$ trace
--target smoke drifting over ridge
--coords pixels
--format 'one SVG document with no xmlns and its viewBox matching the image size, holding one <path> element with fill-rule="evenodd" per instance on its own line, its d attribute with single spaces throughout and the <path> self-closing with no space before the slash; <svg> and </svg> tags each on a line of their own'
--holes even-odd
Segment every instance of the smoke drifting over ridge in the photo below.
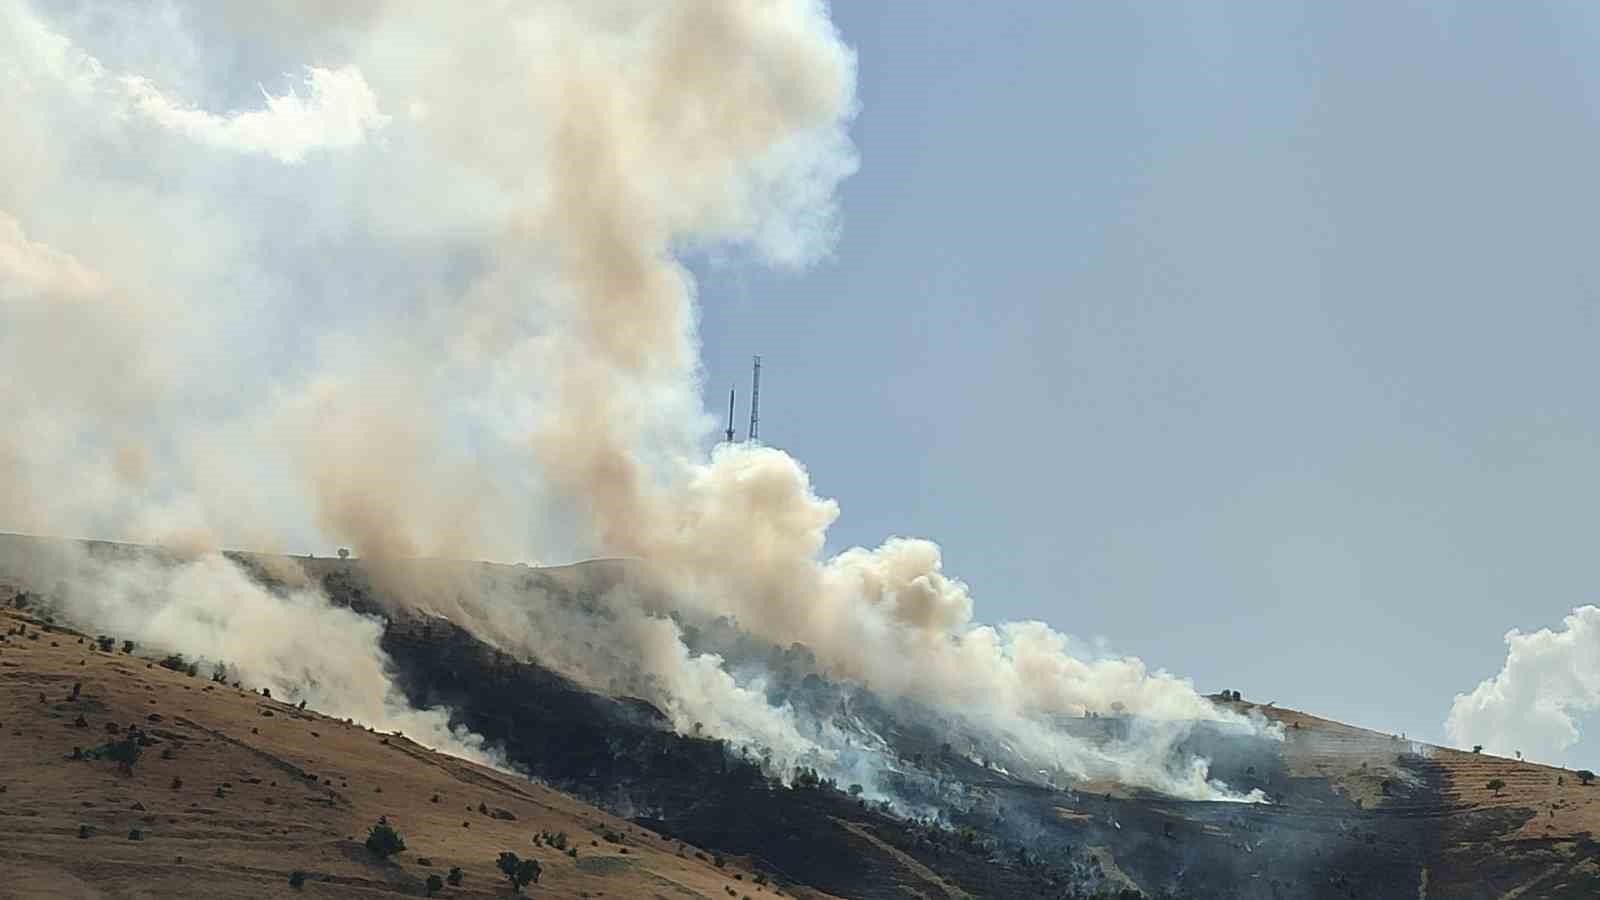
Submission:
<svg viewBox="0 0 1600 900">
<path fill-rule="evenodd" d="M 11 61 L 0 107 L 18 137 L 0 150 L 0 263 L 0 351 L 21 362 L 0 403 L 16 426 L 0 437 L 0 522 L 16 530 L 269 549 L 348 543 L 365 557 L 566 558 L 586 554 L 637 557 L 677 601 L 781 646 L 803 642 L 828 674 L 960 713 L 1033 760 L 1081 777 L 1109 777 L 1200 799 L 1232 796 L 1192 762 L 1167 759 L 1186 721 L 1227 718 L 1183 681 L 1130 658 L 1078 659 L 1065 637 L 1039 622 L 979 626 L 966 585 L 944 573 L 936 544 L 902 538 L 821 558 L 838 505 L 815 495 L 803 466 L 776 448 L 707 445 L 714 426 L 701 407 L 693 283 L 681 255 L 715 247 L 775 266 L 808 265 L 825 255 L 837 232 L 836 185 L 856 167 L 846 130 L 855 112 L 853 56 L 815 0 L 469 4 L 417 10 L 410 4 L 177 4 L 158 22 L 90 1 L 53 20 L 19 0 L 0 0 L 0 57 Z M 803 737 L 790 709 L 769 707 L 757 686 L 739 683 L 716 655 L 692 653 L 661 611 L 629 606 L 609 633 L 640 659 L 678 728 L 699 720 L 731 737 L 826 761 L 839 753 L 825 732 Z M 1049 717 L 1116 710 L 1174 724 L 1112 754 L 1051 730 Z M 514 597 L 487 597 L 461 620 L 507 646 L 553 652 Z M 171 585 L 175 604 L 228 602 L 228 564 L 205 555 Z M 259 90 L 232 69 L 306 73 Z M 295 599 L 272 612 L 309 626 L 310 604 Z"/>
</svg>

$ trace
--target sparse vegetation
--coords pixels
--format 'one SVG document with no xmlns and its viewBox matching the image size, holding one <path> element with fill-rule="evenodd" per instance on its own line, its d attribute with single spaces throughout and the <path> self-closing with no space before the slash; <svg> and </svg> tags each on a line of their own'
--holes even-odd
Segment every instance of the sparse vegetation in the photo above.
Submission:
<svg viewBox="0 0 1600 900">
<path fill-rule="evenodd" d="M 143 752 L 143 734 L 131 727 L 123 738 L 107 745 L 104 751 L 106 757 L 118 763 L 119 769 L 123 774 L 131 776 Z"/>
<path fill-rule="evenodd" d="M 1498 778 L 1489 780 L 1486 786 L 1496 797 L 1501 796 L 1501 792 L 1506 786 L 1506 782 Z"/>
<path fill-rule="evenodd" d="M 306 880 L 306 875 L 303 871 L 295 870 L 289 875 L 289 884 L 294 890 L 302 890 Z"/>
<path fill-rule="evenodd" d="M 459 886 L 462 882 L 464 875 L 463 870 L 459 866 L 452 867 L 446 877 L 446 881 L 452 886 Z"/>
<path fill-rule="evenodd" d="M 377 823 L 371 826 L 365 844 L 366 848 L 372 853 L 382 859 L 387 859 L 391 856 L 404 850 L 406 846 L 402 837 L 394 827 L 389 824 L 386 817 L 380 817 Z"/>
<path fill-rule="evenodd" d="M 542 868 L 536 860 L 520 858 L 517 854 L 507 851 L 500 854 L 497 861 L 497 867 L 507 878 L 515 892 L 520 894 L 528 883 L 537 883 L 542 872 Z"/>
<path fill-rule="evenodd" d="M 1592 770 L 1582 769 L 1575 773 L 1581 785 L 1588 786 L 1595 780 L 1595 774 Z"/>
</svg>

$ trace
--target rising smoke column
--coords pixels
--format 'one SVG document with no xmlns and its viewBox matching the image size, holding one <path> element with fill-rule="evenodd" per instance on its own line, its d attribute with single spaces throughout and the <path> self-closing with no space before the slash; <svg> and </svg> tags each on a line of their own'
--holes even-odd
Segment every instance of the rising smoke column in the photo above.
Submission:
<svg viewBox="0 0 1600 900">
<path fill-rule="evenodd" d="M 857 165 L 846 131 L 856 111 L 853 56 L 816 0 L 436 4 L 181 4 L 176 28 L 139 20 L 96 56 L 20 0 L 0 0 L 0 54 L 15 77 L 0 87 L 0 113 L 18 126 L 0 156 L 16 176 L 0 183 L 0 238 L 16 250 L 0 257 L 0 338 L 22 346 L 89 346 L 80 362 L 25 355 L 21 381 L 49 398 L 13 388 L 0 399 L 24 424 L 0 445 L 10 527 L 183 543 L 199 551 L 227 542 L 262 547 L 349 544 L 368 557 L 546 558 L 596 552 L 641 559 L 678 598 L 780 644 L 805 642 L 828 673 L 955 710 L 1060 767 L 1205 797 L 1219 794 L 1189 767 L 1166 772 L 1163 753 L 1182 729 L 1115 760 L 1052 733 L 1048 716 L 1114 709 L 1175 722 L 1222 717 L 1185 682 L 1130 658 L 1081 659 L 1043 623 L 978 624 L 966 585 L 944 573 L 937 545 L 904 537 L 822 558 L 837 504 L 817 496 L 801 463 L 771 447 L 706 447 L 713 426 L 700 405 L 693 280 L 680 257 L 710 247 L 772 265 L 803 266 L 824 257 L 838 231 L 835 188 Z M 728 677 L 716 658 L 687 653 L 669 621 L 645 615 L 616 632 L 648 667 L 679 727 L 699 717 L 750 740 L 795 742 L 788 716 Z M 218 74 L 258 53 L 288 76 L 240 91 Z M 481 619 L 504 630 L 517 614 L 487 609 Z"/>
<path fill-rule="evenodd" d="M 1528 634 L 1514 629 L 1504 636 L 1509 652 L 1501 671 L 1477 685 L 1472 691 L 1456 695 L 1445 725 L 1448 739 L 1459 746 L 1482 745 L 1488 752 L 1507 756 L 1520 751 L 1528 758 L 1558 765 L 1582 737 L 1577 715 L 1600 709 L 1600 608 L 1588 605 L 1574 609 L 1558 631 L 1547 628 Z"/>
<path fill-rule="evenodd" d="M 1219 715 L 1186 684 L 1128 659 L 1085 662 L 1066 654 L 1066 639 L 1039 623 L 979 627 L 964 583 L 944 575 L 938 547 L 927 541 L 894 538 L 873 550 L 856 548 L 826 562 L 818 559 L 838 505 L 815 496 L 803 467 L 780 450 L 721 445 L 707 462 L 640 427 L 639 401 L 694 392 L 693 285 L 672 251 L 682 245 L 744 241 L 764 250 L 763 229 L 775 211 L 761 208 L 762 199 L 787 188 L 770 175 L 840 175 L 847 168 L 832 161 L 853 108 L 853 62 L 819 5 L 804 3 L 755 5 L 688 2 L 645 24 L 653 40 L 625 48 L 589 44 L 564 62 L 567 73 L 547 112 L 555 123 L 549 177 L 556 185 L 541 230 L 555 245 L 555 274 L 572 305 L 571 328 L 561 335 L 562 359 L 552 403 L 533 436 L 537 460 L 564 494 L 585 505 L 601 550 L 646 561 L 690 602 L 734 617 L 745 627 L 781 645 L 796 639 L 812 647 L 829 671 L 885 691 L 994 713 L 1002 732 L 1014 735 L 1039 716 L 1126 708 L 1135 714 L 1194 719 Z M 825 229 L 800 246 L 784 246 L 780 262 L 801 259 L 832 232 Z M 1087 774 L 1082 756 L 1053 747 L 1046 760 Z M 1172 786 L 1173 779 L 1123 768 L 1116 774 Z"/>
</svg>

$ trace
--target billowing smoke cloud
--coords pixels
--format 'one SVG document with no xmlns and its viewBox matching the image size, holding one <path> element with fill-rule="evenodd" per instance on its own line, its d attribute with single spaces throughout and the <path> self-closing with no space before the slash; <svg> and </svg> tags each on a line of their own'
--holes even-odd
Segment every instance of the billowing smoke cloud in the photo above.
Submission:
<svg viewBox="0 0 1600 900">
<path fill-rule="evenodd" d="M 1182 680 L 1128 658 L 1083 658 L 1043 623 L 978 624 L 966 585 L 944 573 L 937 545 L 901 537 L 824 560 L 825 534 L 840 510 L 815 494 L 801 464 L 776 448 L 721 446 L 707 454 L 712 423 L 700 406 L 694 285 L 683 256 L 710 249 L 777 266 L 803 266 L 824 257 L 837 234 L 836 185 L 854 171 L 855 62 L 819 0 L 415 4 L 175 4 L 167 24 L 105 33 L 75 25 L 127 21 L 112 5 L 51 20 L 19 0 L 0 0 L 0 112 L 12 126 L 0 160 L 0 349 L 22 354 L 0 402 L 19 425 L 0 439 L 5 528 L 179 542 L 197 552 L 230 542 L 265 549 L 348 544 L 367 557 L 568 558 L 587 553 L 637 558 L 675 600 L 778 645 L 807 644 L 825 673 L 956 713 L 1038 763 L 1084 777 L 1111 777 L 1192 797 L 1231 796 L 1195 763 L 1166 759 L 1188 721 L 1226 718 Z M 638 663 L 649 694 L 681 728 L 701 727 L 801 758 L 843 758 L 824 727 L 802 732 L 791 709 L 768 706 L 758 684 L 736 680 L 718 656 L 689 652 L 675 624 L 646 603 L 593 623 L 562 622 L 565 636 L 604 626 Z M 494 594 L 453 611 L 465 625 L 583 676 L 593 667 L 528 630 L 538 615 Z M 1050 717 L 1115 711 L 1170 723 L 1136 747 L 1088 747 L 1051 729 Z M 279 599 L 277 612 L 315 631 L 314 603 Z M 277 94 L 259 89 L 286 71 L 308 72 L 304 88 Z"/>
<path fill-rule="evenodd" d="M 1508 656 L 1501 670 L 1468 693 L 1456 695 L 1446 722 L 1446 735 L 1457 746 L 1482 745 L 1488 752 L 1509 756 L 1518 751 L 1528 758 L 1554 764 L 1564 763 L 1566 752 L 1579 743 L 1582 736 L 1576 715 L 1600 709 L 1600 608 L 1590 605 L 1575 608 L 1560 630 L 1543 629 L 1529 634 L 1515 629 L 1507 633 Z"/>
</svg>

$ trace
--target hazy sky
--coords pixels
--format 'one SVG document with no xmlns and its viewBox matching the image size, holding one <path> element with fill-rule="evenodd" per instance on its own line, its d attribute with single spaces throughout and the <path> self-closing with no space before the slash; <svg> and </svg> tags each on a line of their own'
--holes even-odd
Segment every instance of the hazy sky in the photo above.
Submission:
<svg viewBox="0 0 1600 900">
<path fill-rule="evenodd" d="M 750 353 L 764 354 L 763 438 L 796 454 L 843 509 L 835 546 L 909 533 L 941 541 L 948 570 L 971 583 L 982 619 L 1037 617 L 1219 688 L 1384 730 L 1438 739 L 1452 698 L 1500 669 L 1507 629 L 1553 626 L 1576 605 L 1597 600 L 1594 541 L 1600 523 L 1597 270 L 1593 249 L 1600 12 L 1585 4 L 1314 3 L 1310 4 L 856 3 L 836 3 L 833 17 L 860 57 L 859 173 L 843 186 L 844 231 L 834 260 L 799 276 L 699 265 L 709 408 L 737 382 L 743 422 Z"/>
</svg>

